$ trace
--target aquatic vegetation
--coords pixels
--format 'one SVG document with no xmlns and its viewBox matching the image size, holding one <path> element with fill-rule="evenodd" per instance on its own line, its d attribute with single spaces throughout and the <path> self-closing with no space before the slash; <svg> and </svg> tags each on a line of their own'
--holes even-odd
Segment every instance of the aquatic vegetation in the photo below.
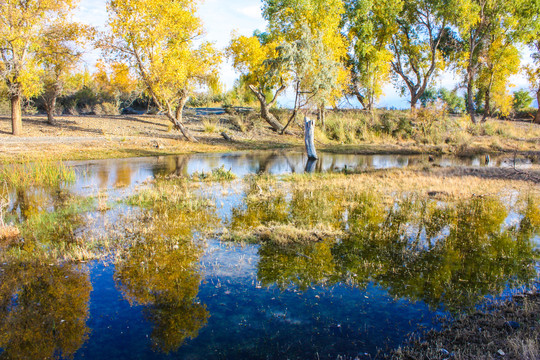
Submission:
<svg viewBox="0 0 540 360">
<path fill-rule="evenodd" d="M 209 173 L 204 171 L 196 172 L 191 175 L 191 179 L 194 181 L 218 182 L 223 181 L 230 181 L 236 179 L 236 175 L 232 171 L 231 169 L 227 170 L 225 169 L 224 165 L 220 167 L 213 169 Z"/>
<path fill-rule="evenodd" d="M 66 184 L 74 183 L 76 175 L 74 171 L 61 162 L 57 162 L 42 160 L 41 161 L 10 164 L 2 164 L 0 167 L 0 184 L 5 184 L 9 188 L 16 188 L 41 187 L 56 188 Z"/>
<path fill-rule="evenodd" d="M 266 179 L 249 179 L 247 186 L 245 203 L 234 209 L 224 240 L 245 240 L 262 243 L 258 273 L 260 281 L 266 286 L 274 284 L 282 288 L 294 286 L 304 290 L 312 286 L 330 285 L 344 282 L 363 289 L 371 282 L 387 289 L 393 297 L 426 302 L 435 309 L 442 305 L 448 310 L 455 311 L 472 308 L 487 295 L 499 295 L 509 286 L 527 285 L 537 278 L 532 239 L 540 233 L 538 197 L 531 193 L 511 208 L 499 197 L 494 195 L 478 196 L 474 195 L 460 198 L 445 196 L 443 200 L 426 194 L 411 192 L 394 192 L 389 194 L 372 190 L 367 191 L 352 182 L 334 184 L 313 180 L 314 184 L 299 182 L 281 183 Z M 510 211 L 520 213 L 518 222 L 510 225 L 505 223 Z"/>
<path fill-rule="evenodd" d="M 129 205 L 145 208 L 152 208 L 161 207 L 179 210 L 190 210 L 195 211 L 210 205 L 209 201 L 198 196 L 194 192 L 192 187 L 186 180 L 180 179 L 158 179 L 153 184 L 153 186 L 144 188 L 128 198 L 125 202 Z"/>
<path fill-rule="evenodd" d="M 87 339 L 90 331 L 86 324 L 89 314 L 89 305 L 91 286 L 90 279 L 85 269 L 79 266 L 67 264 L 59 265 L 47 265 L 35 262 L 11 262 L 0 267 L 0 348 L 3 349 L 2 358 L 17 359 L 46 359 L 59 357 L 68 358 L 74 355 Z"/>
<path fill-rule="evenodd" d="M 77 260 L 83 260 L 94 257 L 89 250 L 90 245 L 80 235 L 80 231 L 85 225 L 84 213 L 94 208 L 93 199 L 74 196 L 64 191 L 43 192 L 27 191 L 18 189 L 11 211 L 6 217 L 11 225 L 13 235 L 10 240 L 4 244 L 4 250 L 0 256 L 3 260 L 16 259 L 20 260 L 27 259 L 35 259 L 53 261 L 62 259 Z"/>
</svg>

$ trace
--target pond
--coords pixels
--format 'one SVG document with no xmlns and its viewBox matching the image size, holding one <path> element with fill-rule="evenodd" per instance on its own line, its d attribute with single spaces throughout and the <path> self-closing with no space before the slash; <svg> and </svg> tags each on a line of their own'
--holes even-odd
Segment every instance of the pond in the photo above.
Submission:
<svg viewBox="0 0 540 360">
<path fill-rule="evenodd" d="M 81 262 L 36 261 L 30 256 L 22 260 L 4 261 L 0 268 L 0 358 L 4 358 L 147 359 L 237 359 L 308 359 L 365 358 L 400 345 L 410 332 L 437 327 L 437 317 L 472 310 L 487 297 L 500 297 L 538 281 L 538 231 L 533 224 L 538 211 L 537 203 L 512 206 L 523 201 L 515 191 L 508 197 L 474 197 L 449 205 L 442 198 L 426 199 L 400 195 L 385 202 L 371 192 L 330 191 L 323 186 L 320 193 L 268 176 L 248 177 L 252 174 L 280 175 L 306 172 L 306 155 L 292 152 L 261 152 L 255 153 L 205 154 L 166 157 L 76 162 L 68 163 L 77 173 L 77 180 L 61 189 L 28 189 L 11 192 L 7 219 L 15 223 L 25 221 L 34 227 L 17 246 L 17 252 L 58 251 L 97 237 L 101 241 L 89 251 L 106 251 L 119 246 L 104 259 Z M 527 159 L 442 158 L 396 155 L 367 156 L 322 154 L 322 159 L 308 170 L 323 173 L 364 172 L 377 169 L 406 168 L 430 162 L 442 167 L 531 166 Z M 226 182 L 199 182 L 193 187 L 183 179 L 224 167 L 238 177 Z M 151 189 L 161 187 L 170 191 L 157 196 Z M 149 181 L 155 178 L 165 179 L 162 185 Z"/>
</svg>

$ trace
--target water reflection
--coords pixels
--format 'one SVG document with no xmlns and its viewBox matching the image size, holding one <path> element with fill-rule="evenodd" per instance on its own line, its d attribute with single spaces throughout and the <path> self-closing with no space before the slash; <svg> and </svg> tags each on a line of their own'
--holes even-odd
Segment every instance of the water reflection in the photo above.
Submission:
<svg viewBox="0 0 540 360">
<path fill-rule="evenodd" d="M 428 163 L 428 156 L 418 155 L 366 155 L 321 153 L 318 162 L 308 162 L 307 156 L 301 152 L 289 151 L 262 151 L 260 152 L 245 152 L 221 154 L 195 154 L 146 158 L 105 160 L 86 162 L 75 162 L 69 163 L 77 168 L 80 175 L 77 183 L 76 188 L 82 190 L 88 187 L 98 187 L 102 189 L 113 187 L 124 187 L 137 184 L 157 175 L 165 176 L 169 175 L 184 176 L 190 175 L 196 172 L 209 172 L 213 169 L 223 167 L 232 170 L 239 178 L 249 174 L 278 174 L 311 172 L 362 171 L 373 169 L 399 168 Z M 531 160 L 523 158 L 516 159 L 503 157 L 493 158 L 490 163 L 486 163 L 484 157 L 460 158 L 443 156 L 434 158 L 433 164 L 445 167 L 458 166 L 489 167 L 509 167 L 526 168 L 531 166 Z"/>
<path fill-rule="evenodd" d="M 509 211 L 499 198 L 491 197 L 478 197 L 447 204 L 429 199 L 404 198 L 389 206 L 384 204 L 378 196 L 367 193 L 354 195 L 352 199 L 343 193 L 322 188 L 320 192 L 293 192 L 289 200 L 282 194 L 265 197 L 247 196 L 245 204 L 233 210 L 231 229 L 254 229 L 260 226 L 274 226 L 278 224 L 306 229 L 321 228 L 341 228 L 344 234 L 335 240 L 323 239 L 315 243 L 292 241 L 289 245 L 278 239 L 278 234 L 270 235 L 259 251 L 258 277 L 265 286 L 276 285 L 283 289 L 293 286 L 303 290 L 316 286 L 329 286 L 340 283 L 347 283 L 363 289 L 372 283 L 379 285 L 396 298 L 405 298 L 415 301 L 422 301 L 436 308 L 442 305 L 449 310 L 456 311 L 473 307 L 487 295 L 499 295 L 507 288 L 531 283 L 537 277 L 533 239 L 540 231 L 540 211 L 536 203 L 530 199 L 522 211 L 519 222 L 507 227 Z"/>
<path fill-rule="evenodd" d="M 190 206 L 167 199 L 162 199 L 147 204 L 140 214 L 126 224 L 126 229 L 130 229 L 128 245 L 116 261 L 115 277 L 118 288 L 131 305 L 144 305 L 144 317 L 154 326 L 151 337 L 153 347 L 157 350 L 167 353 L 178 349 L 186 339 L 197 337 L 199 331 L 207 322 L 209 315 L 205 305 L 201 304 L 197 297 L 201 280 L 199 261 L 202 254 L 202 248 L 193 241 L 195 234 L 214 222 L 214 216 L 210 208 L 202 205 Z M 182 200 L 189 203 L 189 197 L 186 193 Z"/>
<path fill-rule="evenodd" d="M 35 263 L 15 263 L 2 266 L 0 270 L 0 350 L 0 357 L 7 359 L 43 359 L 73 356 L 86 340 L 90 331 L 86 324 L 89 315 L 88 306 L 91 288 L 90 280 L 86 271 L 79 266 L 66 264 L 61 266 L 54 266 Z"/>
</svg>

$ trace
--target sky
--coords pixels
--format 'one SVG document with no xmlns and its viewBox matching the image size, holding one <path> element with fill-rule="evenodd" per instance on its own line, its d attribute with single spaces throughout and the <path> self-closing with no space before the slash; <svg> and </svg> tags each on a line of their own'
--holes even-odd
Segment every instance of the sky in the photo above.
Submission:
<svg viewBox="0 0 540 360">
<path fill-rule="evenodd" d="M 228 46 L 233 32 L 243 35 L 250 36 L 256 29 L 265 30 L 266 23 L 261 14 L 261 8 L 262 4 L 260 0 L 206 0 L 200 5 L 198 15 L 202 19 L 205 30 L 205 34 L 202 40 L 213 42 L 218 48 L 223 49 Z M 80 6 L 75 15 L 75 20 L 98 28 L 103 30 L 107 19 L 106 0 L 80 0 Z M 407 96 L 402 97 L 392 84 L 388 84 L 384 90 L 385 95 L 381 98 L 377 106 L 382 107 L 408 108 Z M 229 61 L 224 61 L 221 67 L 221 79 L 228 90 L 232 87 L 239 74 L 235 73 Z M 454 73 L 446 72 L 434 82 L 434 88 L 445 87 L 452 90 L 461 81 Z M 86 68 L 92 70 L 96 61 L 100 56 L 99 50 L 85 54 L 84 60 Z M 527 80 L 522 76 L 514 76 L 509 80 L 515 85 L 511 90 L 527 89 Z M 280 100 L 280 106 L 290 106 L 292 94 L 285 94 Z M 524 51 L 524 62 L 530 62 L 528 54 Z"/>
</svg>

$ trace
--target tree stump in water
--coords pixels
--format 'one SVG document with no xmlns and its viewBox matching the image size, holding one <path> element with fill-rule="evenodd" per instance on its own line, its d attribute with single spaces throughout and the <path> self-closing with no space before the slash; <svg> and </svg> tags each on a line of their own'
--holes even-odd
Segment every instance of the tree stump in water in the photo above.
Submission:
<svg viewBox="0 0 540 360">
<path fill-rule="evenodd" d="M 305 124 L 305 144 L 308 157 L 308 159 L 317 160 L 318 158 L 316 152 L 314 141 L 314 136 L 315 122 L 307 117 L 304 118 Z"/>
</svg>

